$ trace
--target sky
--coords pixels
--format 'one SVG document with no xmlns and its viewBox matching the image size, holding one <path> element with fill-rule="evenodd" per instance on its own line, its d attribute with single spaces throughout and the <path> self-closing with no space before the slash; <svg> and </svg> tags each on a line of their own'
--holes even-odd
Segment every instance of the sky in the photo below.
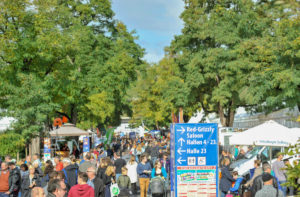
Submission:
<svg viewBox="0 0 300 197">
<path fill-rule="evenodd" d="M 137 42 L 139 44 L 145 49 L 146 53 L 144 59 L 149 62 L 155 63 L 162 59 L 164 55 L 164 47 L 169 46 L 175 35 L 179 35 L 183 27 L 183 23 L 179 17 L 182 12 L 184 8 L 183 0 L 112 0 L 112 8 L 115 13 L 115 18 L 123 22 L 127 27 L 129 31 L 136 30 L 136 35 L 140 37 Z"/>
</svg>

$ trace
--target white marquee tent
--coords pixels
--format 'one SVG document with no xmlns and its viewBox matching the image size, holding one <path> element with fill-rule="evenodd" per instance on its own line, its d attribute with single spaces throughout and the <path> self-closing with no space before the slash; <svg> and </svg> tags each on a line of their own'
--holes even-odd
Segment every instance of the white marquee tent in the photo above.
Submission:
<svg viewBox="0 0 300 197">
<path fill-rule="evenodd" d="M 290 145 L 294 145 L 297 141 L 298 137 L 300 137 L 296 132 L 292 132 L 291 129 L 288 128 L 272 120 L 271 120 L 255 127 L 249 129 L 243 132 L 234 134 L 230 139 L 230 144 L 233 145 L 247 145 L 268 146 L 275 146 L 286 147 Z"/>
</svg>

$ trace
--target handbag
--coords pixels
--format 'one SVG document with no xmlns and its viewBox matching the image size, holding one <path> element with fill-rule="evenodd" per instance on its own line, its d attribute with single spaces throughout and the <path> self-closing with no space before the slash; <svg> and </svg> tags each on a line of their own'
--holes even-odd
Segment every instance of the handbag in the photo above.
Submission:
<svg viewBox="0 0 300 197">
<path fill-rule="evenodd" d="M 113 183 L 115 184 L 111 184 L 110 188 L 111 196 L 118 196 L 120 192 L 120 190 L 117 184 L 118 183 Z"/>
</svg>

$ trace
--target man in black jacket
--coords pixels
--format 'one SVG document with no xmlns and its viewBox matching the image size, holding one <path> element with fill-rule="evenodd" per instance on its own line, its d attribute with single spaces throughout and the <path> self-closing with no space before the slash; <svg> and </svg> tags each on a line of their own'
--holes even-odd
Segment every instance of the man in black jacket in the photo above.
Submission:
<svg viewBox="0 0 300 197">
<path fill-rule="evenodd" d="M 262 175 L 257 176 L 254 180 L 253 183 L 253 184 L 251 188 L 251 196 L 254 197 L 255 197 L 256 192 L 262 189 L 262 188 L 264 184 L 262 179 Z M 265 162 L 262 167 L 263 169 L 263 173 L 267 173 L 271 174 L 271 165 L 269 163 Z M 273 182 L 273 187 L 278 190 L 278 183 L 275 177 L 272 176 Z"/>
<path fill-rule="evenodd" d="M 77 165 L 73 165 L 71 164 L 71 160 L 67 158 L 63 160 L 63 165 L 64 167 L 62 171 L 64 172 L 65 178 L 65 183 L 67 187 L 68 192 L 69 191 L 71 187 L 77 184 L 77 179 L 78 169 Z"/>
<path fill-rule="evenodd" d="M 96 177 L 96 169 L 93 165 L 92 167 L 89 167 L 87 171 L 88 178 L 88 182 L 86 183 L 88 184 L 95 189 L 94 190 L 95 197 L 104 197 L 105 195 L 105 186 L 103 182 L 100 178 Z"/>
<path fill-rule="evenodd" d="M 116 152 L 115 155 L 115 159 L 114 164 L 116 168 L 116 181 L 121 174 L 121 171 L 122 167 L 126 166 L 126 161 L 124 159 L 120 158 L 120 152 Z"/>
<path fill-rule="evenodd" d="M 16 167 L 14 162 L 11 162 L 8 164 L 10 169 L 9 182 L 9 193 L 10 197 L 17 197 L 20 189 L 21 183 L 21 175 L 19 169 L 17 168 Z"/>
</svg>

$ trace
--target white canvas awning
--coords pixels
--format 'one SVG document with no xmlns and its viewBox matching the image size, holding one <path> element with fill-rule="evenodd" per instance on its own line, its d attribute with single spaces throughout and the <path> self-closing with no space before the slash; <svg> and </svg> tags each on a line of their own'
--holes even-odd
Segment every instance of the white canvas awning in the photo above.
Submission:
<svg viewBox="0 0 300 197">
<path fill-rule="evenodd" d="M 90 135 L 91 132 L 85 131 L 76 127 L 75 126 L 75 125 L 68 123 L 65 124 L 61 127 L 50 132 L 50 136 L 54 137 L 57 136 L 79 136 L 86 135 L 86 136 Z"/>
<path fill-rule="evenodd" d="M 240 133 L 238 133 L 230 137 L 230 144 L 233 145 L 247 145 L 268 146 L 275 146 L 286 147 L 290 145 L 294 145 L 297 141 L 297 137 L 295 137 L 295 133 L 293 132 L 288 128 L 272 120 L 271 120 L 252 128 Z"/>
</svg>

